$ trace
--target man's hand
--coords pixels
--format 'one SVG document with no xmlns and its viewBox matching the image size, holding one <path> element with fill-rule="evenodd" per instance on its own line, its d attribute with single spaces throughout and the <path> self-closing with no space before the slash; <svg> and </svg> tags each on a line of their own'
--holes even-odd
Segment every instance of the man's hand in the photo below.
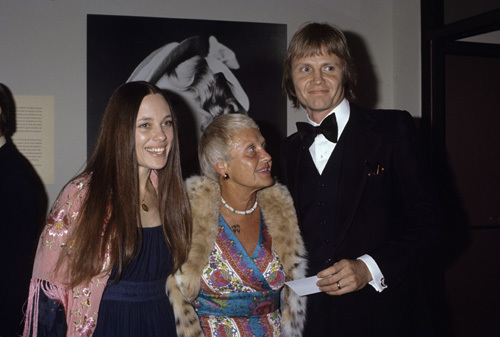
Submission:
<svg viewBox="0 0 500 337">
<path fill-rule="evenodd" d="M 341 295 L 359 290 L 365 287 L 372 279 L 371 273 L 363 261 L 359 260 L 350 260 L 344 259 L 337 262 L 332 266 L 318 273 L 317 276 L 322 279 L 317 282 L 317 284 L 321 290 L 329 295 Z"/>
</svg>

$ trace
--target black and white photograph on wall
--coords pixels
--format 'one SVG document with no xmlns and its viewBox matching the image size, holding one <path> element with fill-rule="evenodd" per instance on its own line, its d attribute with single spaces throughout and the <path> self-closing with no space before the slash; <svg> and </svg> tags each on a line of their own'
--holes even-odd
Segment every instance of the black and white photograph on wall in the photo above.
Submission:
<svg viewBox="0 0 500 337">
<path fill-rule="evenodd" d="M 87 157 L 92 151 L 108 99 L 118 86 L 128 81 L 147 81 L 155 84 L 166 91 L 179 124 L 179 138 L 182 160 L 183 173 L 185 177 L 199 173 L 197 154 L 198 141 L 205 127 L 218 115 L 228 113 L 244 113 L 256 120 L 266 140 L 269 152 L 273 157 L 273 175 L 278 171 L 279 144 L 286 135 L 287 101 L 281 89 L 282 65 L 286 51 L 287 37 L 285 24 L 260 23 L 184 19 L 97 15 L 87 15 Z"/>
</svg>

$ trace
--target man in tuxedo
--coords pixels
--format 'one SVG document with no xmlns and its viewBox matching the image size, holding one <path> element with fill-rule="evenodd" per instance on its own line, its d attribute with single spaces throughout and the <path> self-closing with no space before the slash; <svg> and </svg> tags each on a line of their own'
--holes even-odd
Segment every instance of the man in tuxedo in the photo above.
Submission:
<svg viewBox="0 0 500 337">
<path fill-rule="evenodd" d="M 0 227 L 2 235 L 0 241 L 0 269 L 1 277 L 0 290 L 1 294 L 0 309 L 0 336 L 19 336 L 22 332 L 23 306 L 27 300 L 32 269 L 38 235 L 41 230 L 47 209 L 47 196 L 42 182 L 29 161 L 18 151 L 11 138 L 15 130 L 15 104 L 10 90 L 4 85 L 0 83 Z"/>
<path fill-rule="evenodd" d="M 306 110 L 308 123 L 297 123 L 298 131 L 287 138 L 282 145 L 281 161 L 282 179 L 292 194 L 309 258 L 309 276 L 317 275 L 320 279 L 317 284 L 322 292 L 308 296 L 308 309 L 305 336 L 433 336 L 421 275 L 418 270 L 435 254 L 441 235 L 441 213 L 431 185 L 426 161 L 415 125 L 408 112 L 392 110 L 368 110 L 354 104 L 355 72 L 344 34 L 337 28 L 326 24 L 308 23 L 295 33 L 290 43 L 284 65 L 283 87 L 295 107 L 302 106 Z"/>
</svg>

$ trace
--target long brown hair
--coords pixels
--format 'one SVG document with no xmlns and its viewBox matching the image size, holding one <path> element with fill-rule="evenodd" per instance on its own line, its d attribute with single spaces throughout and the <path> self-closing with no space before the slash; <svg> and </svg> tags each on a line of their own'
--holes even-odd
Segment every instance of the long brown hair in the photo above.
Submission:
<svg viewBox="0 0 500 337">
<path fill-rule="evenodd" d="M 339 28 L 325 23 L 320 23 L 310 22 L 301 27 L 294 35 L 291 40 L 285 57 L 282 83 L 282 87 L 295 108 L 299 107 L 300 103 L 297 97 L 292 77 L 292 61 L 298 58 L 308 57 L 316 55 L 320 55 L 324 52 L 338 56 L 341 59 L 343 67 L 343 78 L 344 94 L 347 100 L 351 102 L 355 100 L 356 73 L 354 63 L 349 50 L 345 36 Z"/>
<path fill-rule="evenodd" d="M 119 277 L 124 267 L 135 257 L 142 242 L 141 231 L 137 231 L 138 226 L 142 228 L 139 210 L 139 188 L 138 167 L 135 148 L 135 127 L 138 111 L 144 97 L 151 94 L 163 94 L 159 88 L 152 84 L 140 81 L 123 84 L 114 92 L 108 104 L 101 124 L 97 142 L 86 168 L 81 175 L 89 178 L 87 196 L 82 207 L 82 215 L 76 228 L 69 240 L 74 245 L 70 254 L 62 254 L 56 266 L 56 272 L 69 255 L 69 286 L 73 287 L 101 273 L 106 249 L 110 247 L 110 262 L 108 270 L 117 263 Z M 191 240 L 191 214 L 181 170 L 176 121 L 173 113 L 174 131 L 166 166 L 158 171 L 158 193 L 159 209 L 165 237 L 171 253 L 173 265 L 172 273 L 176 271 L 186 260 Z"/>
</svg>

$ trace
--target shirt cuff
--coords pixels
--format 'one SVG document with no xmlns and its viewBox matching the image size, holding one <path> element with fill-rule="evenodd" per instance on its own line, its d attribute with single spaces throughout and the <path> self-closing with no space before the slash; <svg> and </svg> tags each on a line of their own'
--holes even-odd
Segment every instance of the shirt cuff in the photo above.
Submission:
<svg viewBox="0 0 500 337">
<path fill-rule="evenodd" d="M 384 277 L 380 269 L 374 259 L 369 255 L 366 254 L 362 256 L 357 259 L 363 261 L 369 270 L 372 276 L 372 280 L 368 283 L 378 292 L 382 292 L 387 286 L 385 283 Z"/>
</svg>

